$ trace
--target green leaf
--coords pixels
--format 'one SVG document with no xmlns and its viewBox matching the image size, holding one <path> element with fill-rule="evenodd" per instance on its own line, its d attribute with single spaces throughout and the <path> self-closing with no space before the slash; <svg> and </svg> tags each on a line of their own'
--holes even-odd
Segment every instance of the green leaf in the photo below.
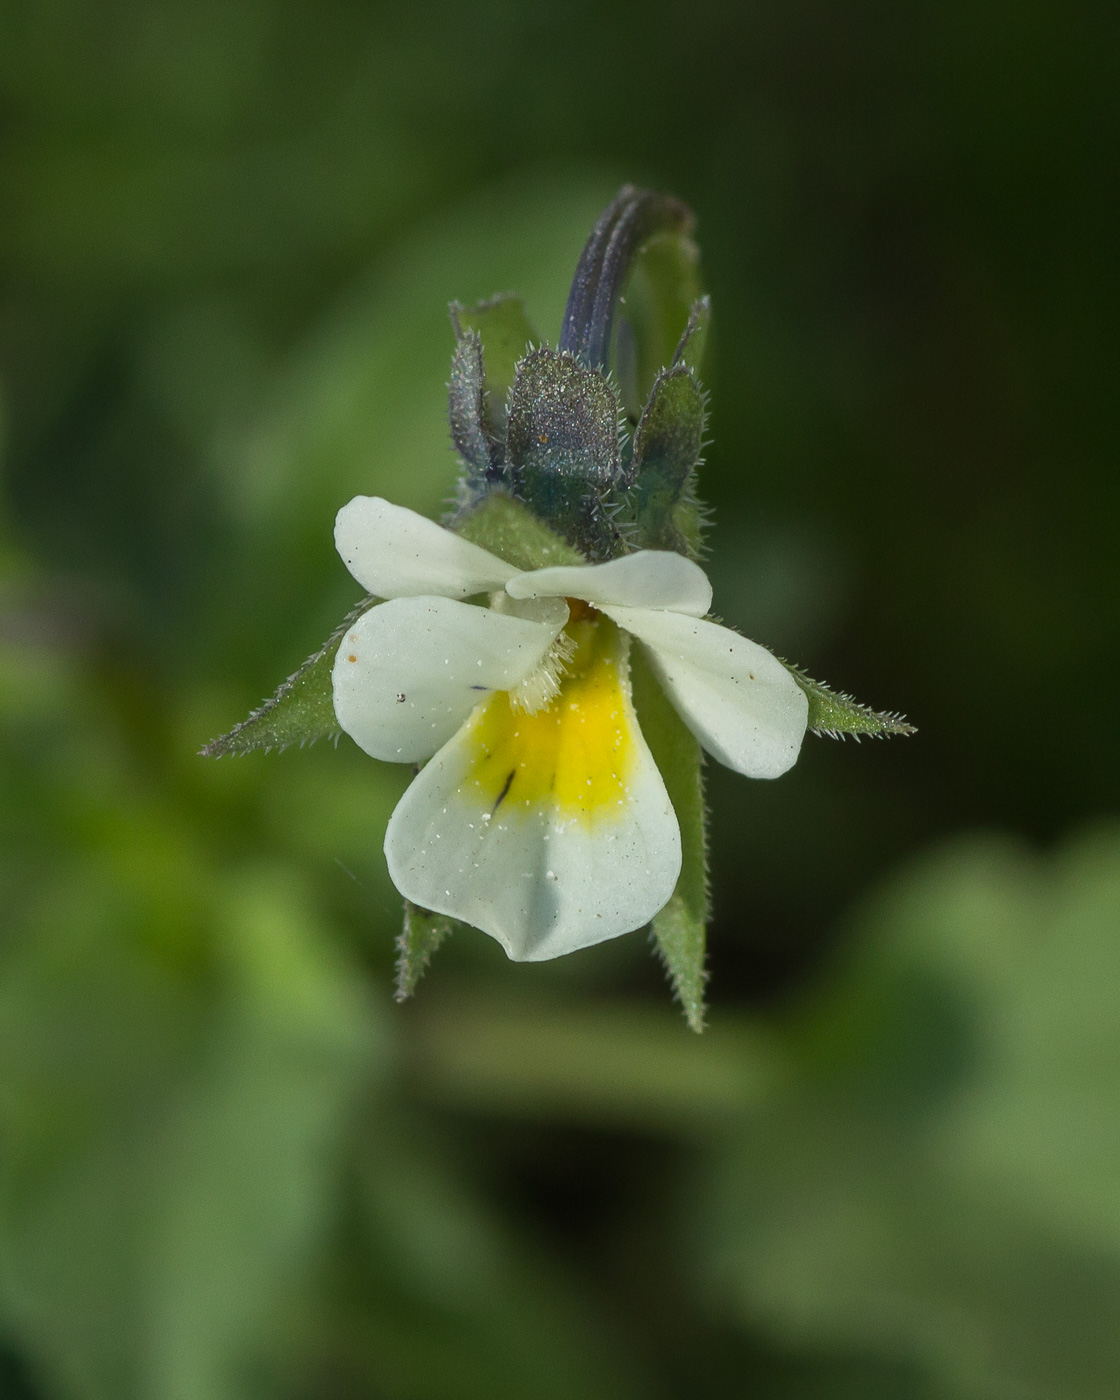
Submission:
<svg viewBox="0 0 1120 1400">
<path fill-rule="evenodd" d="M 543 1266 L 525 1228 L 497 1216 L 483 1176 L 465 1173 L 462 1154 L 447 1150 L 447 1134 L 410 1108 L 393 1116 L 383 1108 L 355 1115 L 356 1153 L 346 1173 L 346 1195 L 331 1212 L 346 1211 L 340 1259 L 330 1261 L 332 1289 L 320 1291 L 319 1316 L 312 1324 L 322 1341 L 301 1368 L 286 1367 L 270 1388 L 254 1387 L 252 1400 L 292 1400 L 298 1395 L 325 1400 L 521 1400 L 647 1400 L 657 1392 L 649 1364 L 631 1348 L 604 1337 L 598 1301 L 554 1264 Z M 443 996 L 410 1020 L 407 1060 L 410 1085 L 425 1071 L 415 1051 L 423 1051 L 426 1030 L 441 1019 Z M 292 1375 L 328 1377 L 327 1383 L 293 1390 Z M 330 1379 L 342 1366 L 346 1375 L 342 1389 Z M 304 1309 L 297 1324 L 305 1336 L 309 1317 Z"/>
<path fill-rule="evenodd" d="M 706 929 L 709 916 L 706 816 L 703 790 L 702 749 L 670 703 L 649 666 L 640 647 L 631 648 L 631 685 L 640 727 L 664 781 L 680 827 L 682 843 L 682 869 L 672 898 L 651 923 L 656 944 L 691 1029 L 698 1033 L 704 1029 L 704 1004 Z"/>
<path fill-rule="evenodd" d="M 907 722 L 904 716 L 890 712 L 877 712 L 858 702 L 848 695 L 834 691 L 824 683 L 814 680 L 799 668 L 783 662 L 808 698 L 809 704 L 808 729 L 815 733 L 829 737 L 843 737 L 850 734 L 857 739 L 864 737 L 888 737 L 896 735 L 911 735 L 917 732 L 916 727 Z"/>
<path fill-rule="evenodd" d="M 113 876 L 103 867 L 70 879 L 71 918 L 58 908 L 7 947 L 0 1005 L 0 1062 L 5 1090 L 0 1119 L 6 1149 L 0 1167 L 0 1296 L 6 1330 L 43 1378 L 43 1394 L 85 1400 L 230 1400 L 247 1395 L 242 1376 L 271 1341 L 282 1300 L 321 1256 L 329 1230 L 329 1200 L 354 1099 L 370 1091 L 369 1074 L 382 1044 L 356 968 L 341 960 L 298 880 L 279 867 L 244 873 L 227 886 L 212 885 L 208 928 L 190 924 L 199 962 L 163 958 L 150 945 L 150 926 L 167 894 L 131 895 L 112 908 Z"/>
<path fill-rule="evenodd" d="M 516 998 L 470 992 L 445 991 L 430 1000 L 431 1011 L 416 1022 L 411 1061 L 426 1097 L 475 1113 L 602 1125 L 616 1131 L 622 1126 L 710 1139 L 713 1127 L 726 1130 L 782 1092 L 790 1071 L 786 1056 L 772 1033 L 756 1019 L 726 1016 L 702 1038 L 680 1036 L 679 1023 L 667 1011 L 634 1003 L 589 1000 L 585 993 L 569 1003 L 523 993 Z"/>
<path fill-rule="evenodd" d="M 1082 834 L 1044 859 L 1001 837 L 967 837 L 914 862 L 859 908 L 848 930 L 848 964 L 788 1029 L 812 1051 L 763 1112 L 749 1116 L 717 1168 L 710 1240 L 714 1268 L 750 1325 L 806 1347 L 836 1346 L 924 1363 L 953 1393 L 974 1400 L 1011 1396 L 1112 1400 L 1120 1370 L 1120 1201 L 1120 1138 L 1115 1130 L 1120 1071 L 1115 991 L 1120 975 L 1120 829 L 1113 823 Z"/>
<path fill-rule="evenodd" d="M 446 937 L 462 925 L 453 918 L 426 910 L 406 899 L 404 906 L 404 920 L 401 933 L 398 938 L 397 985 L 394 999 L 401 1003 L 414 993 L 417 983 L 429 965 L 432 956 Z"/>
<path fill-rule="evenodd" d="M 704 393 L 691 369 L 681 363 L 659 373 L 635 432 L 631 472 L 633 480 L 629 503 L 635 528 L 635 543 L 642 548 L 668 550 L 688 554 L 694 552 L 678 518 L 678 506 L 691 503 L 693 473 L 700 460 L 706 418 Z"/>
<path fill-rule="evenodd" d="M 586 563 L 582 555 L 552 530 L 523 504 L 500 492 L 494 492 L 456 523 L 455 528 L 459 534 L 519 569 L 526 570 L 562 565 Z"/>
<path fill-rule="evenodd" d="M 368 597 L 351 611 L 322 647 L 280 686 L 275 694 L 228 733 L 211 741 L 199 751 L 201 756 L 215 758 L 245 754 L 255 750 L 272 751 L 297 743 L 302 747 L 323 738 L 336 738 L 341 732 L 333 707 L 332 674 L 335 655 L 340 638 L 350 624 L 377 602 L 376 598 Z"/>
<path fill-rule="evenodd" d="M 506 431 L 508 395 L 514 379 L 517 365 L 531 345 L 541 342 L 528 319 L 520 297 L 501 295 L 468 307 L 454 301 L 449 308 L 456 335 L 461 341 L 471 332 L 477 333 L 482 345 L 484 396 L 487 429 L 495 440 L 504 441 Z"/>
</svg>

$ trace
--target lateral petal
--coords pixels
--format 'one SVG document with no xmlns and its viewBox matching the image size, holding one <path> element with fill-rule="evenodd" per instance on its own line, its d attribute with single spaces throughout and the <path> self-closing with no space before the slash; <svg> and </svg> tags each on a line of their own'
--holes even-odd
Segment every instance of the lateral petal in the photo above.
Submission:
<svg viewBox="0 0 1120 1400">
<path fill-rule="evenodd" d="M 701 619 L 647 609 L 604 607 L 603 611 L 646 645 L 653 669 L 682 718 L 705 749 L 721 763 L 749 777 L 774 778 L 788 770 L 796 760 L 806 728 L 808 709 L 806 696 L 783 665 L 764 648 L 721 625 Z"/>
<path fill-rule="evenodd" d="M 492 696 L 429 762 L 406 792 L 389 822 L 384 845 L 392 880 L 405 897 L 425 907 L 467 921 L 495 938 L 514 961 L 544 961 L 614 937 L 645 925 L 671 897 L 681 866 L 680 831 L 663 783 L 635 720 L 629 693 L 624 644 L 614 627 L 602 620 L 568 626 L 580 646 L 558 697 L 547 709 L 532 715 L 516 710 L 505 695 Z"/>
<path fill-rule="evenodd" d="M 518 571 L 485 550 L 411 510 L 375 497 L 357 496 L 338 512 L 335 528 L 336 548 L 350 572 L 373 596 L 389 599 L 418 596 L 462 598 L 502 588 Z"/>
<path fill-rule="evenodd" d="M 598 606 L 640 607 L 671 610 L 699 617 L 709 610 L 712 599 L 712 588 L 703 570 L 692 561 L 672 551 L 644 550 L 599 564 L 550 567 L 517 575 L 506 584 L 506 591 L 515 598 L 562 596 L 577 598 Z"/>
<path fill-rule="evenodd" d="M 371 608 L 342 636 L 333 670 L 334 707 L 340 725 L 371 757 L 394 762 L 416 762 L 432 756 L 492 692 L 517 686 L 540 662 L 567 620 L 568 608 L 561 602 L 551 599 L 536 606 L 537 617 L 515 616 L 435 596 L 395 599 Z"/>
</svg>

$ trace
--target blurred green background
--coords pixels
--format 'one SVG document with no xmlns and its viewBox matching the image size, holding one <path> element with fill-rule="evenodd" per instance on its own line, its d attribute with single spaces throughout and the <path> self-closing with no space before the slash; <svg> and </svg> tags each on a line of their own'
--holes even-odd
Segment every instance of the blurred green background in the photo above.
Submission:
<svg viewBox="0 0 1120 1400">
<path fill-rule="evenodd" d="M 1116 10 L 1039 0 L 552 4 L 259 0 L 6 0 L 0 6 L 0 1267 L 0 1393 L 15 1400 L 710 1400 L 1101 1400 L 1120 1394 L 1120 758 L 1113 737 L 1118 618 L 1115 233 L 1108 197 L 1118 139 Z M 716 319 L 707 379 L 715 409 L 704 486 L 716 512 L 711 569 L 724 619 L 868 703 L 907 711 L 918 738 L 858 747 L 809 739 L 795 772 L 772 786 L 709 769 L 715 861 L 710 1031 L 691 1036 L 640 933 L 553 964 L 514 967 L 486 937 L 452 939 L 408 1006 L 390 1000 L 399 905 L 379 852 L 385 820 L 407 777 L 342 744 L 210 764 L 195 756 L 316 647 L 358 594 L 330 543 L 334 510 L 361 491 L 438 515 L 455 471 L 446 432 L 447 302 L 516 289 L 553 339 L 578 251 L 595 215 L 624 179 L 672 191 L 695 207 Z"/>
</svg>

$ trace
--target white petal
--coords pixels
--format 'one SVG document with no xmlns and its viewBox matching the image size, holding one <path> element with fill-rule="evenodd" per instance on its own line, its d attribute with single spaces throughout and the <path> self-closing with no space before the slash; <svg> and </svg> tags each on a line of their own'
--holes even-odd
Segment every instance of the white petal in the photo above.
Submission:
<svg viewBox="0 0 1120 1400">
<path fill-rule="evenodd" d="M 551 709 L 532 716 L 516 713 L 503 695 L 492 698 L 423 769 L 401 800 L 387 827 L 385 849 L 391 879 L 404 896 L 427 908 L 465 920 L 494 937 L 514 961 L 543 961 L 620 935 L 646 924 L 670 898 L 681 867 L 679 828 L 661 778 L 636 724 L 624 674 L 604 707 L 583 707 L 569 683 Z"/>
<path fill-rule="evenodd" d="M 552 567 L 516 575 L 506 586 L 508 594 L 516 598 L 563 596 L 581 599 L 597 606 L 604 605 L 665 609 L 701 617 L 711 608 L 712 587 L 703 570 L 691 560 L 671 551 L 640 551 L 602 564 Z"/>
<path fill-rule="evenodd" d="M 514 687 L 538 665 L 567 619 L 569 609 L 555 599 L 538 606 L 538 620 L 504 614 L 444 598 L 424 597 L 393 600 L 371 608 L 346 632 L 339 647 L 333 671 L 334 708 L 340 725 L 366 753 L 385 761 L 413 762 L 425 759 L 442 746 L 490 692 Z"/>
<path fill-rule="evenodd" d="M 335 528 L 336 547 L 351 574 L 372 594 L 381 598 L 437 596 L 460 598 L 499 589 L 519 571 L 481 548 L 412 511 L 379 498 L 357 496 L 338 512 Z"/>
<path fill-rule="evenodd" d="M 704 748 L 721 763 L 749 777 L 775 778 L 789 769 L 796 760 L 806 728 L 808 709 L 806 696 L 783 665 L 766 649 L 713 622 L 643 609 L 604 608 L 608 615 L 647 645 L 653 667 L 673 704 Z"/>
</svg>

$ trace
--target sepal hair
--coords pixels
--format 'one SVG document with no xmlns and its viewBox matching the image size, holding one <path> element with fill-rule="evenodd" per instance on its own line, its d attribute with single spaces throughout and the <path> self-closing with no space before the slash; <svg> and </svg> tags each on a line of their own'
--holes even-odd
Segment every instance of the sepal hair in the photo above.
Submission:
<svg viewBox="0 0 1120 1400">
<path fill-rule="evenodd" d="M 703 517 L 696 500 L 694 473 L 699 462 L 706 419 L 706 398 L 695 376 L 710 315 L 707 297 L 693 299 L 669 365 L 656 375 L 634 435 L 611 365 L 615 316 L 647 243 L 664 236 L 688 238 L 695 222 L 687 206 L 658 193 L 626 185 L 600 217 L 581 253 L 565 312 L 558 350 L 537 342 L 519 299 L 502 295 L 469 307 L 453 302 L 449 310 L 457 341 L 449 386 L 449 414 L 453 443 L 463 465 L 448 523 L 455 529 L 496 488 L 521 502 L 590 561 L 603 561 L 645 546 L 698 556 Z"/>
<path fill-rule="evenodd" d="M 473 334 L 480 338 L 482 347 L 483 391 L 482 410 L 483 428 L 494 450 L 491 455 L 495 462 L 503 461 L 508 409 L 507 403 L 517 364 L 529 348 L 541 341 L 527 317 L 521 299 L 510 294 L 500 294 L 468 307 L 456 302 L 450 303 L 449 312 L 457 342 Z"/>
<path fill-rule="evenodd" d="M 396 986 L 393 998 L 398 1002 L 403 1002 L 413 995 L 418 982 L 428 967 L 432 957 L 447 936 L 462 926 L 458 921 L 422 908 L 406 899 L 404 903 L 404 914 L 402 930 L 397 940 Z"/>
<path fill-rule="evenodd" d="M 851 736 L 858 741 L 863 737 L 882 738 L 913 735 L 918 731 L 903 715 L 893 712 L 879 712 L 857 701 L 850 695 L 835 691 L 825 683 L 814 680 L 798 667 L 783 662 L 806 695 L 809 702 L 808 728 L 810 732 L 826 737 L 842 739 Z"/>
<path fill-rule="evenodd" d="M 320 648 L 280 685 L 276 692 L 229 732 L 211 741 L 199 751 L 201 756 L 214 758 L 242 755 L 255 751 L 281 750 L 293 744 L 303 747 L 323 738 L 338 739 L 342 731 L 335 714 L 331 679 L 335 656 L 342 635 L 353 622 L 378 601 L 368 595 L 351 611 Z"/>
<path fill-rule="evenodd" d="M 573 354 L 542 347 L 530 351 L 519 362 L 510 395 L 506 461 L 511 492 L 590 559 L 607 559 L 620 551 L 619 537 L 611 518 L 610 505 L 622 482 L 619 397 L 616 388 L 604 372 L 582 366 Z"/>
<path fill-rule="evenodd" d="M 632 523 L 636 546 L 695 554 L 699 547 L 699 524 L 694 529 L 684 516 L 698 514 L 695 498 L 695 473 L 701 459 L 707 420 L 707 397 L 693 371 L 683 361 L 661 371 L 656 379 L 636 429 L 628 483 L 627 514 Z"/>
<path fill-rule="evenodd" d="M 698 372 L 706 346 L 707 337 L 711 318 L 711 302 L 708 294 L 696 299 L 691 305 L 688 320 L 676 348 L 672 361 L 672 366 L 684 365 Z"/>
<path fill-rule="evenodd" d="M 449 390 L 449 421 L 453 445 L 461 460 L 468 481 L 484 483 L 492 479 L 495 469 L 500 470 L 502 451 L 500 443 L 495 443 L 486 430 L 485 371 L 482 341 L 477 332 L 469 331 L 459 339 L 453 354 Z"/>
</svg>

